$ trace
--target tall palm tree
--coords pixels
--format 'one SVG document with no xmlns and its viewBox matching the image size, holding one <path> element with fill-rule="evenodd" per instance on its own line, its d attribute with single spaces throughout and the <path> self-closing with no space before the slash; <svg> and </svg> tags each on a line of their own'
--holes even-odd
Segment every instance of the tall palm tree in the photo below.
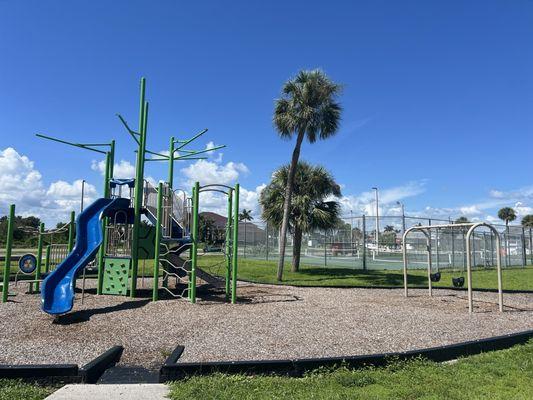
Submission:
<svg viewBox="0 0 533 400">
<path fill-rule="evenodd" d="M 250 210 L 243 209 L 241 213 L 239 213 L 239 219 L 240 221 L 244 221 L 244 254 L 243 254 L 245 258 L 246 254 L 246 250 L 247 234 L 247 222 L 254 220 L 251 214 L 253 212 Z"/>
<path fill-rule="evenodd" d="M 522 226 L 530 228 L 533 228 L 533 214 L 530 214 L 523 217 L 521 222 Z"/>
<path fill-rule="evenodd" d="M 506 228 L 508 228 L 508 224 L 516 219 L 516 214 L 515 210 L 509 207 L 504 207 L 498 211 L 498 218 L 505 222 Z"/>
<path fill-rule="evenodd" d="M 294 240 L 293 247 L 292 271 L 299 271 L 301 247 L 303 233 L 310 233 L 317 229 L 326 230 L 337 228 L 339 223 L 340 204 L 330 198 L 341 196 L 340 186 L 336 183 L 332 175 L 321 166 L 313 166 L 305 162 L 299 162 L 295 168 L 293 198 L 289 214 L 289 228 L 293 235 Z M 284 165 L 273 174 L 272 180 L 261 193 L 259 201 L 262 207 L 262 218 L 274 227 L 279 229 L 283 224 L 286 188 L 289 177 L 290 165 Z"/>
<path fill-rule="evenodd" d="M 510 263 L 509 244 L 509 222 L 516 220 L 516 214 L 515 210 L 509 207 L 503 207 L 498 212 L 498 218 L 504 221 L 506 226 L 505 243 L 506 263 L 508 267 Z"/>
<path fill-rule="evenodd" d="M 282 97 L 276 100 L 273 118 L 273 122 L 280 136 L 289 140 L 296 136 L 296 141 L 293 151 L 285 189 L 283 213 L 283 218 L 280 229 L 280 255 L 278 263 L 277 279 L 281 282 L 283 270 L 286 241 L 286 236 L 289 225 L 289 216 L 294 183 L 295 170 L 299 159 L 301 146 L 306 136 L 309 143 L 314 143 L 317 139 L 326 139 L 334 135 L 338 130 L 340 121 L 341 107 L 336 99 L 341 90 L 341 86 L 331 81 L 325 73 L 319 70 L 305 71 L 298 72 L 297 76 L 287 81 L 282 88 Z"/>
</svg>

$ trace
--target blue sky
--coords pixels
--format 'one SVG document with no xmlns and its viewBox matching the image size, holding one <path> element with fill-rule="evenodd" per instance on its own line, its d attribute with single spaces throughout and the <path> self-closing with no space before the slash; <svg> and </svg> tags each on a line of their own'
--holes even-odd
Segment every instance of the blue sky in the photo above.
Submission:
<svg viewBox="0 0 533 400">
<path fill-rule="evenodd" d="M 198 145 L 202 149 L 209 141 L 229 146 L 206 162 L 190 166 L 177 164 L 177 183 L 186 186 L 194 179 L 231 181 L 238 179 L 245 189 L 243 204 L 254 210 L 258 192 L 275 168 L 289 160 L 293 144 L 279 139 L 271 122 L 274 101 L 284 81 L 301 69 L 321 68 L 334 80 L 346 85 L 340 100 L 344 108 L 342 126 L 336 138 L 303 147 L 302 158 L 326 166 L 343 186 L 345 211 L 371 212 L 371 186 L 382 189 L 383 213 L 397 213 L 396 200 L 404 201 L 408 214 L 462 215 L 489 220 L 502 205 L 516 206 L 522 215 L 533 211 L 533 40 L 533 1 L 395 1 L 234 1 L 230 2 L 120 1 L 0 1 L 0 113 L 2 124 L 0 131 L 0 214 L 9 202 L 17 202 L 20 212 L 41 214 L 49 222 L 63 217 L 66 208 L 76 207 L 80 178 L 92 183 L 88 196 L 94 198 L 101 193 L 101 178 L 94 154 L 45 142 L 33 136 L 40 132 L 77 141 L 100 142 L 115 138 L 125 174 L 134 161 L 133 144 L 114 115 L 120 111 L 133 126 L 137 124 L 139 78 L 144 75 L 148 81 L 147 97 L 150 102 L 149 149 L 166 149 L 169 135 L 189 136 L 207 126 L 209 133 Z M 166 165 L 149 165 L 148 174 L 156 180 L 166 178 Z M 207 199 L 206 204 L 216 209 L 216 200 Z"/>
</svg>

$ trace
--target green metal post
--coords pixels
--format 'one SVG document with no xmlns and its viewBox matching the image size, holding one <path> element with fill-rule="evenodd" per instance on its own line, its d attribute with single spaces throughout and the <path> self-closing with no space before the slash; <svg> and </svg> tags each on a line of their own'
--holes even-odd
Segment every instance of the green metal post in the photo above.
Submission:
<svg viewBox="0 0 533 400">
<path fill-rule="evenodd" d="M 229 300 L 231 287 L 230 286 L 231 275 L 232 259 L 232 247 L 231 243 L 232 233 L 232 189 L 229 189 L 228 192 L 227 216 L 226 233 L 226 244 L 225 248 L 226 258 L 226 267 L 225 286 L 225 290 L 226 300 Z"/>
<path fill-rule="evenodd" d="M 153 301 L 158 301 L 159 267 L 160 250 L 161 234 L 162 212 L 163 190 L 163 183 L 159 182 L 158 188 L 157 205 L 157 223 L 155 237 L 154 259 L 153 274 L 154 283 L 153 284 Z"/>
<path fill-rule="evenodd" d="M 171 136 L 170 140 L 169 151 L 169 158 L 168 179 L 168 185 L 171 191 L 173 188 L 173 183 L 174 163 L 174 150 L 175 138 Z"/>
<path fill-rule="evenodd" d="M 232 270 L 232 275 L 231 300 L 232 304 L 235 304 L 237 299 L 237 295 L 236 291 L 237 287 L 237 281 L 238 259 L 238 236 L 239 214 L 239 184 L 235 184 L 233 204 L 234 205 L 233 220 L 233 229 Z"/>
<path fill-rule="evenodd" d="M 7 235 L 6 242 L 5 260 L 4 267 L 3 276 L 2 299 L 3 303 L 7 302 L 9 293 L 9 279 L 11 263 L 11 258 L 13 239 L 13 234 L 15 215 L 15 204 L 10 205 Z"/>
<path fill-rule="evenodd" d="M 44 223 L 40 223 L 39 232 L 38 242 L 37 257 L 36 274 L 34 279 L 39 280 L 41 276 L 43 248 L 43 241 L 44 227 L 45 227 Z M 35 282 L 35 290 L 39 292 L 39 282 Z"/>
<path fill-rule="evenodd" d="M 107 230 L 108 218 L 104 216 L 102 223 L 102 244 L 99 251 L 98 256 L 98 265 L 97 288 L 97 294 L 100 295 L 102 294 L 103 282 L 104 274 L 105 254 L 107 246 Z M 106 161 L 104 181 L 104 197 L 109 199 L 110 195 L 110 181 L 112 174 L 114 160 L 114 139 L 111 143 L 111 150 L 106 153 Z"/>
<path fill-rule="evenodd" d="M 142 204 L 144 180 L 144 167 L 146 147 L 146 136 L 148 109 L 148 104 L 145 100 L 145 89 L 146 83 L 145 78 L 141 78 L 140 91 L 140 100 L 139 131 L 140 137 L 137 155 L 134 195 L 134 220 L 132 237 L 132 262 L 131 277 L 130 296 L 134 299 L 136 296 L 138 261 L 138 251 Z"/>
<path fill-rule="evenodd" d="M 75 212 L 71 211 L 70 217 L 70 221 L 68 233 L 68 252 L 69 254 L 72 250 L 74 245 L 75 222 Z"/>
<path fill-rule="evenodd" d="M 51 245 L 47 245 L 46 249 L 45 262 L 45 273 L 48 273 L 50 270 L 50 263 L 51 249 Z"/>
<path fill-rule="evenodd" d="M 190 287 L 190 299 L 191 303 L 196 303 L 196 275 L 197 257 L 199 234 L 198 230 L 199 230 L 198 218 L 199 210 L 199 193 L 200 189 L 199 182 L 196 182 L 193 191 L 193 210 L 192 231 L 191 235 L 192 241 L 192 257 L 191 264 Z"/>
</svg>

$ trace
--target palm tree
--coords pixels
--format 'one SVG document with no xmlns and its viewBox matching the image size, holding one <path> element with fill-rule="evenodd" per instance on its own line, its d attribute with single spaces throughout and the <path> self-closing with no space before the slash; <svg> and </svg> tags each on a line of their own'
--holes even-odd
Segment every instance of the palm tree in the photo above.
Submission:
<svg viewBox="0 0 533 400">
<path fill-rule="evenodd" d="M 509 207 L 504 207 L 498 211 L 498 218 L 504 221 L 505 222 L 506 228 L 508 228 L 508 224 L 516 219 L 516 214 L 515 210 Z"/>
<path fill-rule="evenodd" d="M 394 232 L 395 230 L 393 226 L 391 225 L 386 225 L 384 228 L 384 232 Z"/>
<path fill-rule="evenodd" d="M 286 236 L 289 225 L 289 217 L 291 206 L 291 200 L 294 187 L 295 172 L 299 159 L 301 146 L 305 137 L 310 143 L 314 143 L 317 139 L 326 139 L 334 135 L 339 127 L 341 111 L 341 107 L 336 99 L 342 87 L 330 80 L 325 73 L 319 70 L 311 71 L 300 71 L 297 76 L 287 81 L 282 88 L 282 97 L 276 100 L 273 122 L 280 136 L 289 140 L 296 136 L 296 141 L 288 171 L 288 177 L 284 193 L 283 217 L 280 229 L 280 255 L 278 263 L 277 279 L 281 282 L 283 270 L 286 241 Z"/>
<path fill-rule="evenodd" d="M 510 263 L 509 256 L 510 256 L 509 251 L 509 222 L 516 220 L 516 214 L 515 210 L 509 207 L 503 207 L 498 212 L 498 217 L 505 222 L 506 230 L 505 239 L 505 243 L 506 263 L 508 267 Z"/>
<path fill-rule="evenodd" d="M 243 209 L 241 213 L 239 213 L 239 219 L 240 221 L 244 221 L 244 252 L 243 256 L 245 257 L 246 255 L 246 251 L 247 231 L 247 222 L 254 220 L 251 214 L 253 212 L 250 210 Z"/>
<path fill-rule="evenodd" d="M 533 228 L 533 214 L 530 214 L 523 217 L 521 223 L 523 227 Z"/>
<path fill-rule="evenodd" d="M 309 233 L 319 229 L 325 231 L 339 227 L 340 203 L 328 199 L 341 196 L 340 186 L 336 183 L 332 175 L 321 166 L 313 166 L 305 162 L 299 162 L 295 169 L 293 196 L 290 209 L 288 226 L 294 238 L 293 248 L 292 271 L 296 272 L 299 268 L 301 247 L 303 233 Z M 285 165 L 274 172 L 272 180 L 261 193 L 259 201 L 262 207 L 262 218 L 276 228 L 280 228 L 283 224 L 286 188 L 289 177 L 290 165 Z"/>
</svg>

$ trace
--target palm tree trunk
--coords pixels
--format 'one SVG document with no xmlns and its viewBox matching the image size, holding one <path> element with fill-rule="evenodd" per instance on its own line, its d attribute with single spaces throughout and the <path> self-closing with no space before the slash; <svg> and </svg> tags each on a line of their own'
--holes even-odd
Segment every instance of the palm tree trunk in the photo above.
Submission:
<svg viewBox="0 0 533 400">
<path fill-rule="evenodd" d="M 299 271 L 301 251 L 302 237 L 302 231 L 300 227 L 295 226 L 294 230 L 293 243 L 293 250 L 292 267 L 291 271 L 293 272 L 297 272 Z"/>
<path fill-rule="evenodd" d="M 278 263 L 277 280 L 282 281 L 286 244 L 286 237 L 288 229 L 290 208 L 296 168 L 299 158 L 301 146 L 304 138 L 305 131 L 299 132 L 293 152 L 288 176 L 287 185 L 285 193 L 283 218 L 280 235 L 280 254 Z"/>
</svg>

